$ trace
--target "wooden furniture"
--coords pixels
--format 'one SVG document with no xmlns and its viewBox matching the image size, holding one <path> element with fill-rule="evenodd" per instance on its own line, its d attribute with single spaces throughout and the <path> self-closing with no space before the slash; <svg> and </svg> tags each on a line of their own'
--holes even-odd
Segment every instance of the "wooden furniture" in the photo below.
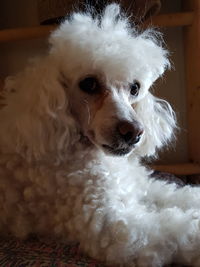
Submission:
<svg viewBox="0 0 200 267">
<path fill-rule="evenodd" d="M 182 164 L 165 165 L 153 166 L 155 169 L 165 171 L 171 172 L 175 174 L 200 174 L 200 0 L 183 0 L 183 4 L 184 12 L 178 13 L 159 15 L 145 22 L 143 26 L 144 27 L 151 25 L 155 25 L 161 27 L 184 27 L 184 37 L 185 59 L 185 72 L 186 78 L 187 100 L 187 110 L 188 132 L 188 140 L 189 162 Z M 0 33 L 0 42 L 11 42 L 21 40 L 27 40 L 37 38 L 46 37 L 56 26 L 50 25 L 52 26 L 39 26 L 35 27 L 1 30 Z"/>
</svg>

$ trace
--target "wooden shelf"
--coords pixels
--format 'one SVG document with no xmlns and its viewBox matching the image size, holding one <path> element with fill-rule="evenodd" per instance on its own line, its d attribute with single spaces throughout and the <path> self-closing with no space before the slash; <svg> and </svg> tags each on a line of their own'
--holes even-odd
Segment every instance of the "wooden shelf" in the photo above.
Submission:
<svg viewBox="0 0 200 267">
<path fill-rule="evenodd" d="M 42 38 L 48 36 L 52 30 L 56 29 L 56 26 L 52 25 L 47 25 L 49 26 L 41 26 L 22 28 L 10 29 L 0 30 L 0 42 L 10 42 L 22 40 L 29 40 L 38 38 Z"/>
<path fill-rule="evenodd" d="M 0 42 L 10 42 L 22 40 L 28 40 L 38 38 L 42 38 L 48 36 L 50 32 L 57 28 L 56 27 L 55 25 L 49 25 L 47 26 L 41 26 L 22 28 L 10 29 L 0 30 Z M 183 13 L 178 13 L 159 15 L 154 17 L 143 24 L 142 27 L 154 26 L 163 27 L 169 27 L 184 26 L 191 25 L 193 21 L 194 13 L 195 12 L 187 12 Z"/>
<path fill-rule="evenodd" d="M 185 175 L 200 174 L 200 164 L 190 163 L 183 163 L 181 164 L 163 165 L 152 165 L 150 166 L 151 168 L 156 170 L 161 171 L 172 173 L 176 175 Z"/>
<path fill-rule="evenodd" d="M 187 108 L 188 134 L 188 156 L 191 161 L 200 163 L 200 110 L 200 73 L 199 75 L 200 67 L 200 0 L 184 0 L 183 3 L 185 9 L 190 10 L 194 10 L 195 13 L 192 25 L 189 27 L 185 27 L 183 31 L 183 36 L 185 59 L 185 77 Z"/>
<path fill-rule="evenodd" d="M 144 22 L 144 27 L 148 27 L 150 25 L 161 27 L 171 27 L 184 26 L 188 26 L 192 24 L 194 16 L 194 12 L 185 12 L 183 13 L 176 13 L 160 15 L 153 17 Z"/>
</svg>

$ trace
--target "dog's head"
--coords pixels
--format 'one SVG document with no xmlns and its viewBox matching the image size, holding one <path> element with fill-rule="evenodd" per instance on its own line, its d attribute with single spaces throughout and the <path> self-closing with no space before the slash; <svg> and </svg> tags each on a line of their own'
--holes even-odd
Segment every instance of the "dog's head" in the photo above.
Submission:
<svg viewBox="0 0 200 267">
<path fill-rule="evenodd" d="M 80 130 L 92 143 L 106 152 L 115 155 L 125 155 L 134 152 L 141 155 L 147 155 L 154 154 L 156 148 L 165 144 L 172 135 L 173 130 L 175 123 L 173 112 L 168 103 L 157 99 L 149 93 L 149 89 L 152 84 L 164 71 L 170 65 L 167 56 L 167 52 L 158 41 L 155 32 L 148 30 L 140 34 L 136 30 L 131 28 L 126 18 L 121 15 L 118 5 L 113 4 L 106 7 L 102 16 L 93 18 L 91 14 L 87 14 L 75 13 L 70 19 L 65 21 L 58 30 L 53 33 L 50 40 L 52 46 L 51 50 L 51 54 L 59 64 L 60 77 L 58 78 L 67 96 L 71 112 L 80 126 Z"/>
</svg>

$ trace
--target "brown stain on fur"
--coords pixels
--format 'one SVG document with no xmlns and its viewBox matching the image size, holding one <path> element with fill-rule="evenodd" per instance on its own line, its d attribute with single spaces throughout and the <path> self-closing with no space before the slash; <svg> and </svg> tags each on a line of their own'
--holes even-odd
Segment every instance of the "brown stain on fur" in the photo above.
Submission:
<svg viewBox="0 0 200 267">
<path fill-rule="evenodd" d="M 6 105 L 7 107 L 6 98 L 4 95 L 4 85 L 3 87 L 4 84 L 2 80 L 0 83 L 0 109 L 3 109 Z"/>
<path fill-rule="evenodd" d="M 104 102 L 109 94 L 109 91 L 107 90 L 105 90 L 98 98 L 95 102 L 95 108 L 96 112 L 95 113 L 101 109 L 104 103 Z"/>
<path fill-rule="evenodd" d="M 92 118 L 94 119 L 96 115 L 96 114 L 102 107 L 103 106 L 106 99 L 109 94 L 109 91 L 108 90 L 104 90 L 106 91 L 102 91 L 104 92 L 100 95 L 99 96 L 95 101 L 94 103 L 93 110 Z"/>
<path fill-rule="evenodd" d="M 92 116 L 91 116 L 93 120 L 95 118 L 96 114 L 102 107 L 103 106 L 106 99 L 109 94 L 109 91 L 108 90 L 104 90 L 96 99 L 94 102 L 92 110 L 93 112 L 92 111 Z"/>
<path fill-rule="evenodd" d="M 0 109 L 5 108 L 3 107 L 7 106 L 6 100 L 4 96 L 0 95 Z"/>
</svg>

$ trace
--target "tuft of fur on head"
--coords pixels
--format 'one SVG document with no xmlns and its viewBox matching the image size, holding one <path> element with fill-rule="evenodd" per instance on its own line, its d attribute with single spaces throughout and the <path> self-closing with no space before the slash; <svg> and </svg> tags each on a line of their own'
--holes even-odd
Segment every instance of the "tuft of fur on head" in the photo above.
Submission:
<svg viewBox="0 0 200 267">
<path fill-rule="evenodd" d="M 141 145 L 135 150 L 141 156 L 154 154 L 156 149 L 166 144 L 172 136 L 175 125 L 175 117 L 169 104 L 152 96 L 148 91 L 153 82 L 170 66 L 167 50 L 163 48 L 162 43 L 158 39 L 159 34 L 151 30 L 147 30 L 141 33 L 131 26 L 127 18 L 120 13 L 119 5 L 111 4 L 106 7 L 102 15 L 94 17 L 91 13 L 75 13 L 61 24 L 59 28 L 51 34 L 49 41 L 51 45 L 49 54 L 40 60 L 35 62 L 23 72 L 7 80 L 5 88 L 7 105 L 1 112 L 1 123 L 8 133 L 6 137 L 0 129 L 0 132 L 5 149 L 11 151 L 16 150 L 30 157 L 40 158 L 47 154 L 59 155 L 67 153 L 68 148 L 79 140 L 79 133 L 82 129 L 72 113 L 73 100 L 79 93 L 77 84 L 82 76 L 95 73 L 102 76 L 106 84 L 112 88 L 112 82 L 116 81 L 121 85 L 128 84 L 134 80 L 140 80 L 141 88 L 139 96 L 131 104 L 138 120 L 140 120 L 146 131 Z M 10 93 L 14 87 L 15 93 Z M 17 114 L 14 119 L 12 113 Z"/>
<path fill-rule="evenodd" d="M 55 54 L 63 64 L 63 68 L 73 68 L 80 67 L 80 57 L 83 62 L 83 68 L 94 67 L 99 67 L 105 59 L 106 63 L 104 66 L 108 72 L 112 71 L 111 66 L 122 61 L 126 62 L 124 69 L 120 69 L 121 75 L 125 72 L 127 76 L 129 72 L 129 68 L 134 68 L 138 61 L 145 60 L 144 70 L 151 70 L 149 74 L 152 82 L 162 75 L 166 68 L 170 67 L 170 63 L 168 59 L 168 52 L 162 46 L 160 35 L 158 32 L 148 29 L 141 34 L 134 28 L 130 24 L 127 18 L 122 15 L 118 4 L 112 4 L 107 6 L 102 15 L 94 18 L 91 13 L 76 13 L 71 15 L 70 19 L 63 22 L 59 29 L 52 33 L 50 39 L 50 43 L 52 46 L 51 53 Z M 70 60 L 70 65 L 66 59 Z M 134 63 L 132 61 L 134 55 Z"/>
</svg>

